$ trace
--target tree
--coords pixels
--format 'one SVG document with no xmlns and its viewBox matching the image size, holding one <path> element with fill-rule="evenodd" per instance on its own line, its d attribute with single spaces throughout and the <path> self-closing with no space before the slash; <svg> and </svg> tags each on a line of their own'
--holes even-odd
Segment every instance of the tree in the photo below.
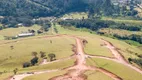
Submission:
<svg viewBox="0 0 142 80">
<path fill-rule="evenodd" d="M 32 52 L 32 56 L 35 56 L 36 57 L 38 53 L 36 52 Z"/>
<path fill-rule="evenodd" d="M 130 58 L 128 58 L 128 61 L 131 62 L 133 60 Z"/>
<path fill-rule="evenodd" d="M 24 64 L 23 62 L 23 68 L 30 67 L 31 64 L 29 62 L 25 62 Z"/>
<path fill-rule="evenodd" d="M 31 64 L 34 66 L 37 62 L 38 64 L 38 57 L 33 57 L 35 58 L 31 59 Z"/>
<path fill-rule="evenodd" d="M 45 52 L 40 51 L 40 56 L 41 58 L 45 58 L 46 57 Z"/>
<path fill-rule="evenodd" d="M 51 61 L 55 60 L 56 56 L 55 54 L 51 53 L 52 54 L 48 54 L 48 57 L 50 58 L 50 62 Z"/>
<path fill-rule="evenodd" d="M 14 74 L 15 76 L 18 71 L 18 68 L 16 68 L 13 70 Z"/>
</svg>

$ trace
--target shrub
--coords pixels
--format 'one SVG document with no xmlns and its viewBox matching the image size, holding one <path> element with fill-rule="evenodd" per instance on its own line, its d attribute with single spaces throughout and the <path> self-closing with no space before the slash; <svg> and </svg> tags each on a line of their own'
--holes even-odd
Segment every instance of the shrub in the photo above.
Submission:
<svg viewBox="0 0 142 80">
<path fill-rule="evenodd" d="M 38 57 L 33 57 L 35 58 L 31 59 L 31 64 L 34 66 L 37 62 L 38 64 Z"/>
<path fill-rule="evenodd" d="M 25 62 L 24 64 L 23 62 L 23 68 L 30 67 L 31 64 L 29 62 Z"/>
</svg>

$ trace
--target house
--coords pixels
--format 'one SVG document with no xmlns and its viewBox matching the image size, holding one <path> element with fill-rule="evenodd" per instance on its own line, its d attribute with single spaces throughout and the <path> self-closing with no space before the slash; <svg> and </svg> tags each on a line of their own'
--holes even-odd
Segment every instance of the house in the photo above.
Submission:
<svg viewBox="0 0 142 80">
<path fill-rule="evenodd" d="M 16 25 L 19 27 L 22 27 L 23 25 L 24 24 L 20 23 Z"/>
</svg>

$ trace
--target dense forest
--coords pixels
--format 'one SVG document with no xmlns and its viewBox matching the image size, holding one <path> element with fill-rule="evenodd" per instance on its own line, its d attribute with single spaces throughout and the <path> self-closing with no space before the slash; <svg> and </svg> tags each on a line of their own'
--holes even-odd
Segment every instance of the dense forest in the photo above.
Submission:
<svg viewBox="0 0 142 80">
<path fill-rule="evenodd" d="M 119 10 L 115 10 L 112 5 L 111 0 L 0 0 L 0 13 L 1 11 L 0 15 L 3 16 L 12 16 L 16 17 L 23 16 L 40 17 L 49 16 L 58 16 L 64 13 L 75 11 L 86 11 L 92 13 L 104 13 L 104 15 L 110 15 L 114 13 Z"/>
</svg>

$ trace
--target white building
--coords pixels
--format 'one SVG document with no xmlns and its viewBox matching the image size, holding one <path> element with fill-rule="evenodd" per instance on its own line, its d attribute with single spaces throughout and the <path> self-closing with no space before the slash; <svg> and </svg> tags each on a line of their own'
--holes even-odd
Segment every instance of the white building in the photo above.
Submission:
<svg viewBox="0 0 142 80">
<path fill-rule="evenodd" d="M 19 34 L 15 37 L 23 37 L 34 36 L 36 34 L 32 33 L 22 33 L 20 34 Z"/>
</svg>

